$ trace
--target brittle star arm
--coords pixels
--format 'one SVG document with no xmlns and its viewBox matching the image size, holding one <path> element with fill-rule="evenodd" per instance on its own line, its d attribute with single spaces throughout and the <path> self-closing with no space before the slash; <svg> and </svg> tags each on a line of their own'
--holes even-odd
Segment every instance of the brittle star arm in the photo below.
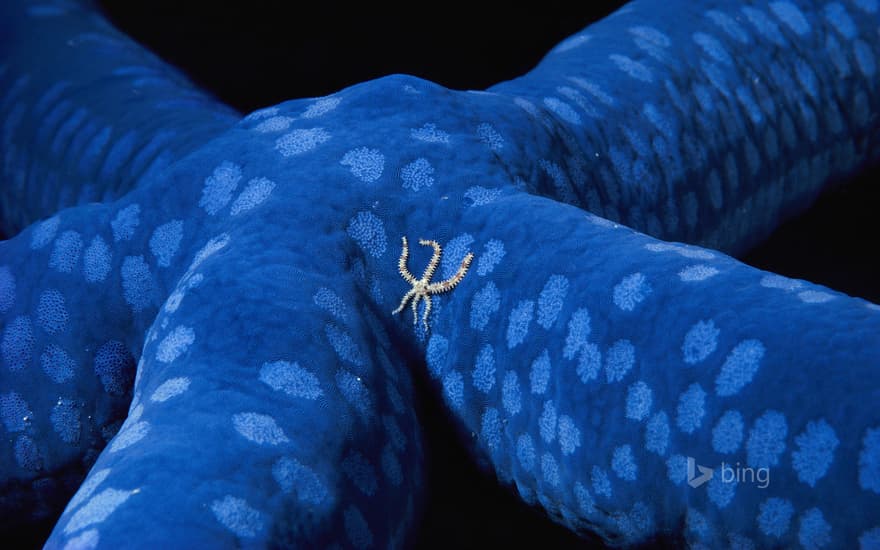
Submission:
<svg viewBox="0 0 880 550">
<path fill-rule="evenodd" d="M 468 252 L 462 260 L 460 265 L 455 274 L 450 278 L 440 282 L 429 284 L 427 288 L 429 294 L 435 294 L 448 292 L 455 288 L 462 280 L 467 273 L 474 257 L 475 254 Z"/>
<path fill-rule="evenodd" d="M 402 240 L 402 250 L 398 262 L 398 270 L 400 274 L 406 282 L 412 285 L 416 284 L 416 280 L 409 270 L 407 265 L 409 253 L 407 238 L 403 235 Z"/>
<path fill-rule="evenodd" d="M 426 268 L 420 281 L 429 282 L 432 278 L 440 262 L 442 251 L 439 243 L 433 240 L 428 240 L 420 239 L 420 244 L 424 246 L 431 246 L 433 250 L 432 255 Z"/>
<path fill-rule="evenodd" d="M 414 304 L 417 300 L 416 289 L 410 289 L 404 296 L 401 301 L 398 307 L 391 313 L 395 315 L 401 312 L 406 305 L 407 301 L 412 298 Z"/>
</svg>

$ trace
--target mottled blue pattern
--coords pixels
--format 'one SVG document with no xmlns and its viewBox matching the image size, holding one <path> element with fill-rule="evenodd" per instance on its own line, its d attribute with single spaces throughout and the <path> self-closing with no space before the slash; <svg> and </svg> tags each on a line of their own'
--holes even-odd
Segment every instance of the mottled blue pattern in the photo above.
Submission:
<svg viewBox="0 0 880 550">
<path fill-rule="evenodd" d="M 408 545 L 424 504 L 425 462 L 414 379 L 437 399 L 477 461 L 562 525 L 620 546 L 670 537 L 694 547 L 877 547 L 880 538 L 880 419 L 874 403 L 880 379 L 880 313 L 876 306 L 809 283 L 757 271 L 724 254 L 747 250 L 832 185 L 880 157 L 879 8 L 876 0 L 637 1 L 557 46 L 531 73 L 480 93 L 456 92 L 413 77 L 392 76 L 353 86 L 328 97 L 289 101 L 241 117 L 197 91 L 186 79 L 76 3 L 10 1 L 0 6 L 0 225 L 13 238 L 0 243 L 0 524 L 19 526 L 62 511 L 47 547 L 248 547 L 281 546 L 365 548 Z M 475 259 L 457 288 L 433 299 L 427 328 L 391 312 L 411 286 L 397 272 L 402 237 L 409 239 L 409 268 L 419 278 L 431 256 L 418 239 L 436 239 L 444 249 L 431 283 L 453 276 L 469 252 Z"/>
</svg>

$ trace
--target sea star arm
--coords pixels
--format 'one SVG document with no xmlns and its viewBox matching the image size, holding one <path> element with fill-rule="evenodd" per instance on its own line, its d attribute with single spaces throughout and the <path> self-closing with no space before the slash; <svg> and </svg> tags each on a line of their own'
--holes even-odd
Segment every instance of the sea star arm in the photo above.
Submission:
<svg viewBox="0 0 880 550">
<path fill-rule="evenodd" d="M 203 280 L 158 315 L 143 350 L 130 410 L 123 426 L 99 458 L 60 519 L 46 547 L 62 547 L 73 542 L 95 541 L 108 547 L 126 543 L 147 547 L 172 541 L 194 547 L 233 547 L 240 544 L 323 547 L 338 541 L 377 545 L 389 540 L 404 545 L 421 504 L 422 478 L 420 429 L 415 416 L 413 388 L 404 360 L 383 341 L 375 340 L 368 323 L 382 324 L 372 306 L 356 304 L 351 286 L 320 287 L 331 271 L 341 275 L 340 266 L 316 255 L 306 260 L 309 244 L 283 252 L 307 275 L 293 294 L 286 279 L 297 274 L 260 254 L 254 254 L 242 236 L 231 235 L 227 245 L 188 270 L 189 280 Z M 296 328 L 303 314 L 318 323 L 311 331 Z M 252 291 L 256 279 L 281 299 Z M 247 334 L 255 336 L 250 345 L 227 346 Z M 238 278 L 229 280 L 228 266 L 235 264 Z M 212 298 L 219 292 L 227 298 L 220 303 Z"/>
<path fill-rule="evenodd" d="M 0 231 L 11 236 L 30 224 L 68 206 L 119 199 L 141 181 L 155 177 L 168 166 L 233 125 L 241 116 L 192 85 L 187 78 L 114 28 L 86 2 L 33 3 L 11 0 L 0 3 L 0 152 L 2 157 L 0 195 Z"/>
<path fill-rule="evenodd" d="M 880 52 L 876 37 L 880 16 L 875 2 L 761 1 L 756 3 L 676 0 L 665 2 L 638 0 L 557 45 L 533 71 L 520 78 L 494 86 L 489 91 L 511 96 L 554 136 L 557 154 L 536 152 L 542 178 L 522 177 L 530 191 L 564 201 L 664 240 L 689 242 L 739 255 L 761 241 L 782 222 L 807 209 L 824 190 L 880 158 L 880 129 L 874 115 L 880 107 Z"/>
</svg>

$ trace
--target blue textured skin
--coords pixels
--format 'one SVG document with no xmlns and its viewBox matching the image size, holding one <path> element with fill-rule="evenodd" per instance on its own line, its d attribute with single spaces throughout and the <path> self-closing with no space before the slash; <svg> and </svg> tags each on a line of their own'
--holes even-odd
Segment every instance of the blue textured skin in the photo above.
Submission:
<svg viewBox="0 0 880 550">
<path fill-rule="evenodd" d="M 822 287 L 758 271 L 723 254 L 745 251 L 788 217 L 807 208 L 824 188 L 876 160 L 879 151 L 878 2 L 742 2 L 636 1 L 560 45 L 530 74 L 482 92 L 455 92 L 413 77 L 393 76 L 355 86 L 327 98 L 291 101 L 238 118 L 77 4 L 4 2 L 0 12 L 3 230 L 17 236 L 0 243 L 0 401 L 3 522 L 23 524 L 53 514 L 77 488 L 46 547 L 333 545 L 362 548 L 407 542 L 418 516 L 424 465 L 411 376 L 426 377 L 482 463 L 527 500 L 578 532 L 595 532 L 611 544 L 628 545 L 671 533 L 695 547 L 878 547 L 880 541 L 880 351 L 880 307 Z M 446 251 L 434 280 L 450 276 L 468 250 L 477 258 L 457 289 L 434 300 L 429 335 L 412 325 L 411 312 L 390 316 L 408 287 L 396 270 L 401 237 L 437 239 Z M 720 473 L 700 488 L 687 485 L 687 456 L 702 465 L 769 468 L 770 485 L 725 483 Z M 413 246 L 409 266 L 418 274 L 429 258 L 426 247 Z"/>
</svg>

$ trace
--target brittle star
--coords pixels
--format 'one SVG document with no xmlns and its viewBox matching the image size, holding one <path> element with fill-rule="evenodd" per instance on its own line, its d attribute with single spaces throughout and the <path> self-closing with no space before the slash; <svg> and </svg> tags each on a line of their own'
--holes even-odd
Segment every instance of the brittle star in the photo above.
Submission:
<svg viewBox="0 0 880 550">
<path fill-rule="evenodd" d="M 417 324 L 418 316 L 418 301 L 425 299 L 425 307 L 422 317 L 423 325 L 426 332 L 428 331 L 428 319 L 432 306 L 431 295 L 448 292 L 458 285 L 466 274 L 474 257 L 473 253 L 467 253 L 463 259 L 456 273 L 448 279 L 435 283 L 429 283 L 440 261 L 442 253 L 442 247 L 436 241 L 420 239 L 419 244 L 432 247 L 434 251 L 421 279 L 417 279 L 408 271 L 407 264 L 409 252 L 407 239 L 404 235 L 402 239 L 402 251 L 398 263 L 398 270 L 402 277 L 413 287 L 403 297 L 398 308 L 391 313 L 396 314 L 402 311 L 408 301 L 412 298 L 411 306 L 413 313 L 413 324 Z"/>
</svg>

